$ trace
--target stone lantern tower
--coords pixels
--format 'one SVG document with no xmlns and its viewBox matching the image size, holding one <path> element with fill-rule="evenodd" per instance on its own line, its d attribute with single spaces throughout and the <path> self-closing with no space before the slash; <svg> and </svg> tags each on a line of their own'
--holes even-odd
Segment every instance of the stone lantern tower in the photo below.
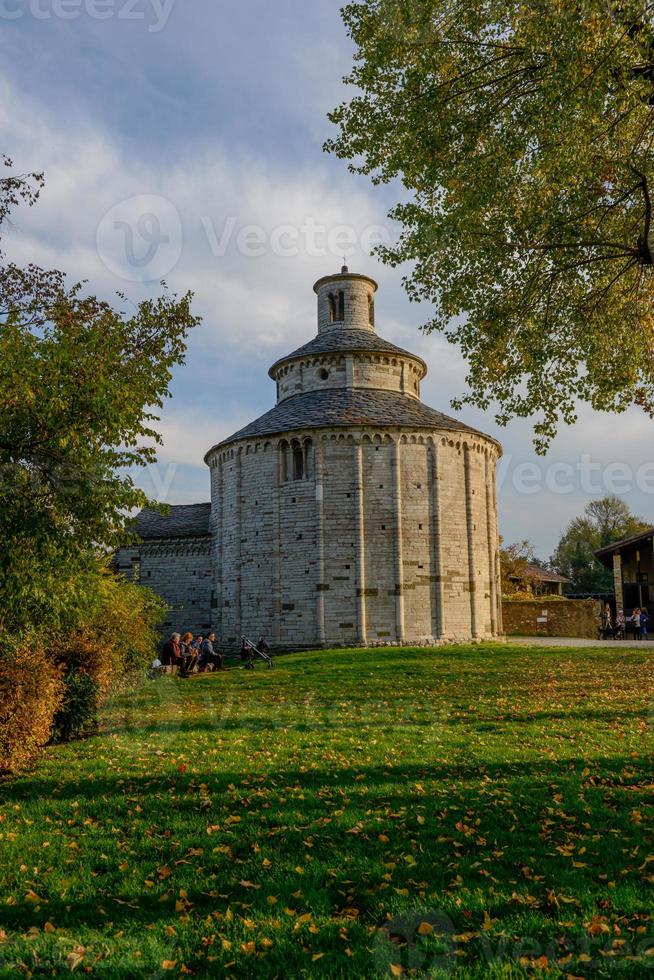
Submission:
<svg viewBox="0 0 654 980">
<path fill-rule="evenodd" d="M 421 403 L 419 386 L 427 371 L 424 360 L 380 338 L 375 328 L 375 281 L 344 268 L 316 282 L 318 329 L 315 338 L 273 364 L 269 372 L 277 387 L 277 403 L 269 412 L 209 450 L 205 459 L 211 470 L 212 624 L 224 644 L 237 644 L 241 635 L 265 635 L 271 644 L 282 648 L 368 644 L 427 643 L 499 636 L 501 625 L 495 469 L 501 450 L 496 441 Z"/>
</svg>

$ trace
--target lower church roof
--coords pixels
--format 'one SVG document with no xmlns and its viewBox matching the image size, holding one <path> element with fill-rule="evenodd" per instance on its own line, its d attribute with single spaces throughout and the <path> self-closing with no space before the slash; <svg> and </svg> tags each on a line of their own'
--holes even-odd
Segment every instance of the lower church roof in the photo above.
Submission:
<svg viewBox="0 0 654 980">
<path fill-rule="evenodd" d="M 210 449 L 204 460 L 217 448 L 241 439 L 282 433 L 305 428 L 332 428 L 358 426 L 388 427 L 401 426 L 466 433 L 491 438 L 461 422 L 423 404 L 415 398 L 395 392 L 372 389 L 337 388 L 312 391 L 294 395 L 280 402 L 268 412 Z"/>
<path fill-rule="evenodd" d="M 145 509 L 140 512 L 136 518 L 135 531 L 142 540 L 154 539 L 185 538 L 206 536 L 210 534 L 209 522 L 210 518 L 211 504 L 208 502 L 185 505 L 171 505 L 168 509 L 168 513 L 163 514 L 155 510 Z"/>
</svg>

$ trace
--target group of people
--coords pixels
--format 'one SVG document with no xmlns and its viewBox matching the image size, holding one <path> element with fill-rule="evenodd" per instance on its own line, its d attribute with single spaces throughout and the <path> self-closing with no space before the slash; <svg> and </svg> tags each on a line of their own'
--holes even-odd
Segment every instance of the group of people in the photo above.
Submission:
<svg viewBox="0 0 654 980">
<path fill-rule="evenodd" d="M 177 671 L 180 677 L 187 677 L 191 673 L 209 670 L 224 670 L 222 653 L 213 647 L 217 636 L 212 632 L 206 635 L 200 634 L 194 636 L 192 632 L 181 633 L 175 632 L 163 644 L 160 661 L 154 663 L 153 667 L 160 666 L 164 668 Z"/>
<path fill-rule="evenodd" d="M 635 639 L 648 640 L 648 630 L 649 616 L 647 610 L 643 608 L 634 608 L 631 616 L 626 617 L 620 609 L 614 620 L 610 604 L 606 603 L 602 611 L 600 627 L 600 636 L 605 639 L 611 638 L 616 639 L 624 639 L 628 628 L 633 634 Z"/>
<path fill-rule="evenodd" d="M 155 660 L 152 665 L 153 672 L 166 671 L 173 671 L 178 673 L 180 677 L 187 677 L 191 674 L 208 670 L 224 670 L 224 654 L 215 647 L 216 636 L 214 632 L 194 635 L 190 631 L 183 634 L 175 632 L 163 643 L 160 657 Z M 268 662 L 268 666 L 273 666 L 270 649 L 264 637 L 260 636 L 256 645 L 243 636 L 240 656 L 246 669 L 254 669 L 254 659 L 256 654 Z"/>
</svg>

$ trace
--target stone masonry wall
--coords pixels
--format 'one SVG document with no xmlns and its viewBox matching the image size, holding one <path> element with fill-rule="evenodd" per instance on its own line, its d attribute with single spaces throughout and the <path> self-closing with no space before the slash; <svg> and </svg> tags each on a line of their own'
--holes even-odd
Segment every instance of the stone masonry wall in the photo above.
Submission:
<svg viewBox="0 0 654 980">
<path fill-rule="evenodd" d="M 253 637 L 263 632 L 272 644 L 283 647 L 410 642 L 489 637 L 499 632 L 497 601 L 497 528 L 492 484 L 497 448 L 479 436 L 465 443 L 440 434 L 340 432 L 291 432 L 286 436 L 310 441 L 309 467 L 302 479 L 281 482 L 279 439 L 245 441 L 215 454 L 212 459 L 212 526 L 215 530 L 213 623 L 224 644 L 236 645 L 242 632 Z"/>
<path fill-rule="evenodd" d="M 277 383 L 277 395 L 279 402 L 294 395 L 310 391 L 350 387 L 361 389 L 370 388 L 378 390 L 397 391 L 418 399 L 420 394 L 420 381 L 425 370 L 419 362 L 409 358 L 393 357 L 383 354 L 353 354 L 323 355 L 292 362 L 280 367 L 275 373 L 274 377 Z"/>
<path fill-rule="evenodd" d="M 206 536 L 197 538 L 149 540 L 143 542 L 137 547 L 120 549 L 116 557 L 116 570 L 151 589 L 171 607 L 160 626 L 163 632 L 179 631 L 206 632 L 211 624 L 211 602 L 213 579 L 210 538 Z"/>
<path fill-rule="evenodd" d="M 596 600 L 572 600 L 566 599 L 546 600 L 511 600 L 503 599 L 502 604 L 505 631 L 507 635 L 575 637 L 597 638 L 601 603 Z"/>
</svg>

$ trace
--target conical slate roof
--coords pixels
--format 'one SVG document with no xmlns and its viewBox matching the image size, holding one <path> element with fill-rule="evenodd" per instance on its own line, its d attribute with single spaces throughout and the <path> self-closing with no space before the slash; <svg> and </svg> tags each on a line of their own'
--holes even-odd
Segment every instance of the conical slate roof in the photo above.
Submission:
<svg viewBox="0 0 654 980">
<path fill-rule="evenodd" d="M 340 388 L 316 390 L 291 396 L 278 403 L 274 408 L 212 448 L 207 456 L 215 449 L 241 439 L 279 434 L 289 431 L 305 428 L 327 428 L 359 426 L 408 426 L 412 428 L 437 429 L 481 435 L 478 431 L 446 415 L 423 404 L 413 397 L 386 390 Z"/>
<path fill-rule="evenodd" d="M 270 368 L 269 374 L 272 378 L 278 366 L 286 362 L 303 357 L 327 353 L 350 352 L 361 352 L 382 353 L 409 358 L 422 364 L 426 371 L 426 364 L 420 357 L 385 340 L 372 331 L 366 330 L 349 329 L 347 330 L 333 330 L 324 332 L 291 353 L 277 360 Z"/>
</svg>

